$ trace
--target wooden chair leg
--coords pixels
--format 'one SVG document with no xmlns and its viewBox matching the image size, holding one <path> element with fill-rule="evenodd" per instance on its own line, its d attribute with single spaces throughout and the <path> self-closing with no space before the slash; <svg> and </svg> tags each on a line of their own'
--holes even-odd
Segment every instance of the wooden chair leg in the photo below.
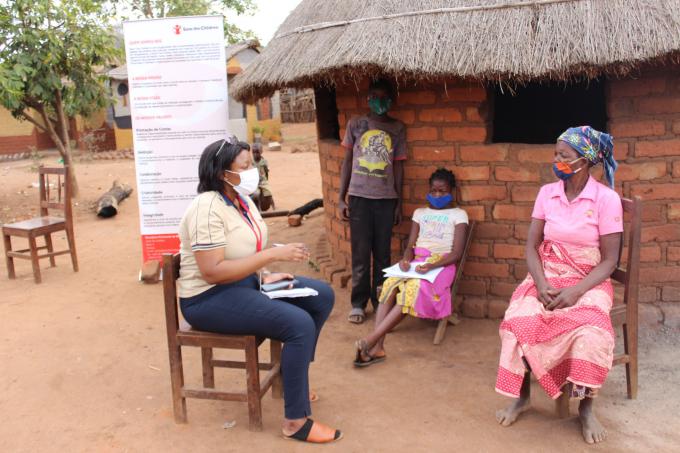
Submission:
<svg viewBox="0 0 680 453">
<path fill-rule="evenodd" d="M 187 423 L 186 399 L 182 395 L 182 390 L 184 386 L 183 368 L 181 347 L 176 344 L 172 345 L 169 345 L 169 353 L 170 373 L 172 393 L 173 402 L 174 418 L 176 423 Z"/>
<path fill-rule="evenodd" d="M 570 392 L 564 391 L 556 401 L 556 411 L 558 418 L 563 419 L 569 417 L 570 413 L 569 408 L 570 396 Z"/>
<path fill-rule="evenodd" d="M 439 319 L 435 334 L 433 342 L 434 345 L 438 345 L 443 341 L 448 323 L 448 320 L 449 319 L 445 318 L 440 320 Z"/>
<path fill-rule="evenodd" d="M 280 364 L 281 360 L 281 342 L 273 340 L 270 340 L 270 362 L 273 364 L 277 363 Z M 274 378 L 272 385 L 272 397 L 278 399 L 282 398 L 283 394 L 283 390 L 281 372 Z"/>
<path fill-rule="evenodd" d="M 75 241 L 74 232 L 72 226 L 66 228 L 67 239 L 69 246 L 70 253 L 72 261 L 74 272 L 78 272 L 79 268 L 77 258 Z"/>
<path fill-rule="evenodd" d="M 11 238 L 8 234 L 3 234 L 3 238 L 5 253 L 6 264 L 8 273 L 8 279 L 15 279 L 16 277 L 14 263 L 14 258 L 8 255 L 8 252 L 12 251 Z"/>
<path fill-rule="evenodd" d="M 54 250 L 51 235 L 49 233 L 44 236 L 46 245 L 48 252 L 49 253 L 53 253 Z M 55 257 L 54 256 L 50 256 L 49 258 L 51 267 L 55 267 L 56 265 Z"/>
<path fill-rule="evenodd" d="M 213 357 L 213 348 L 201 347 L 202 359 L 203 381 L 203 386 L 206 388 L 215 388 L 214 372 L 214 368 L 212 363 Z"/>
<path fill-rule="evenodd" d="M 36 241 L 35 237 L 31 235 L 28 239 L 32 266 L 33 270 L 35 283 L 41 283 L 41 275 L 40 271 L 38 253 Z"/>
<path fill-rule="evenodd" d="M 255 337 L 248 337 L 245 348 L 247 391 L 247 397 L 249 416 L 249 431 L 262 431 L 263 427 L 262 420 L 262 415 L 260 393 L 259 366 L 258 351 Z"/>
<path fill-rule="evenodd" d="M 632 332 L 631 325 L 625 323 L 623 326 L 624 350 L 629 357 L 629 362 L 625 364 L 626 370 L 627 394 L 629 399 L 637 399 L 638 381 L 638 367 L 637 332 Z"/>
</svg>

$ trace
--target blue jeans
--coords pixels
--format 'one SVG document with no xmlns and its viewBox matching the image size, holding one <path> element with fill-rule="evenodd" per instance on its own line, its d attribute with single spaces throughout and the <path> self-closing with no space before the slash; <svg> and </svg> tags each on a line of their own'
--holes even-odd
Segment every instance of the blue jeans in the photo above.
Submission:
<svg viewBox="0 0 680 453">
<path fill-rule="evenodd" d="M 180 298 L 180 306 L 185 319 L 196 329 L 211 332 L 239 335 L 252 335 L 269 338 L 283 342 L 281 365 L 286 419 L 297 419 L 311 415 L 308 372 L 309 364 L 314 358 L 317 340 L 322 327 L 330 314 L 334 303 L 334 291 L 323 282 L 303 277 L 295 277 L 300 282 L 298 287 L 309 287 L 318 291 L 318 296 L 272 300 L 259 292 L 259 282 L 256 275 L 252 275 L 240 281 L 228 284 L 218 285 L 198 295 L 187 298 Z"/>
</svg>

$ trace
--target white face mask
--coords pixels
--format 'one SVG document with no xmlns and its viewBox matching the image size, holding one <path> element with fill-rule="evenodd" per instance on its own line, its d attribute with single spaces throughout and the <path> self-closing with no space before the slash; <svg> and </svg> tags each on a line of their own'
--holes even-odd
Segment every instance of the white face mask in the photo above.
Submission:
<svg viewBox="0 0 680 453">
<path fill-rule="evenodd" d="M 257 168 L 253 167 L 253 168 L 240 172 L 236 172 L 225 170 L 225 171 L 238 174 L 240 178 L 240 182 L 238 185 L 234 185 L 225 179 L 226 182 L 230 184 L 234 188 L 236 192 L 243 196 L 249 196 L 257 190 L 259 183 L 259 172 Z"/>
</svg>

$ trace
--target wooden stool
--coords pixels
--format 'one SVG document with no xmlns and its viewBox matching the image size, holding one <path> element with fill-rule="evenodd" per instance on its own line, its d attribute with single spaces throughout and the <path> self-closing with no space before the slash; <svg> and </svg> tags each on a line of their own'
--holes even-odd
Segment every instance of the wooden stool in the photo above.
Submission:
<svg viewBox="0 0 680 453">
<path fill-rule="evenodd" d="M 180 255 L 164 254 L 163 259 L 163 283 L 171 381 L 174 415 L 176 423 L 187 423 L 186 398 L 194 398 L 248 402 L 249 427 L 250 431 L 262 431 L 262 420 L 261 399 L 271 386 L 273 398 L 282 398 L 282 384 L 280 372 L 281 342 L 270 340 L 270 363 L 259 363 L 258 348 L 266 339 L 248 335 L 228 335 L 198 331 L 187 325 L 180 326 L 177 305 L 176 281 L 179 276 L 180 262 Z M 201 347 L 202 356 L 203 388 L 189 388 L 184 385 L 183 364 L 181 346 Z M 224 392 L 215 390 L 214 367 L 246 369 L 246 390 L 239 392 Z M 245 351 L 245 362 L 213 359 L 213 348 L 241 350 Z M 269 371 L 261 383 L 259 373 L 260 369 Z"/>
</svg>

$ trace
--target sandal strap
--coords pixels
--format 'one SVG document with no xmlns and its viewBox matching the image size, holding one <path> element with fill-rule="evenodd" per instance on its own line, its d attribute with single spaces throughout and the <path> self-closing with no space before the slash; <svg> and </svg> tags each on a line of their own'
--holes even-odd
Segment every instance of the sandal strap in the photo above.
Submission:
<svg viewBox="0 0 680 453">
<path fill-rule="evenodd" d="M 327 443 L 339 439 L 342 435 L 341 431 L 329 427 L 320 423 L 315 422 L 311 419 L 308 418 L 300 429 L 295 433 L 289 436 L 289 438 L 311 443 Z"/>
<path fill-rule="evenodd" d="M 308 418 L 300 429 L 293 434 L 287 437 L 294 439 L 302 441 L 307 441 L 310 432 L 314 424 L 313 420 Z"/>
</svg>

